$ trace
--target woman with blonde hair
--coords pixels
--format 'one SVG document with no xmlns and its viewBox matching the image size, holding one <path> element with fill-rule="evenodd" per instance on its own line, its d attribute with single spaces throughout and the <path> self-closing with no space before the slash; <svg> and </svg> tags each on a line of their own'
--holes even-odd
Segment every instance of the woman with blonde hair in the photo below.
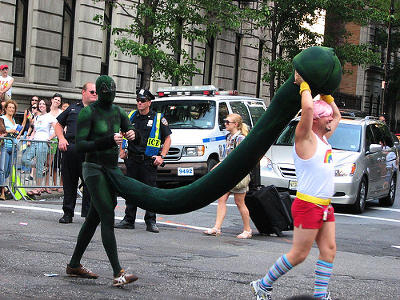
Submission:
<svg viewBox="0 0 400 300">
<path fill-rule="evenodd" d="M 226 203 L 228 198 L 231 193 L 234 195 L 234 199 L 242 218 L 244 227 L 243 232 L 236 237 L 240 239 L 248 239 L 252 237 L 252 231 L 250 227 L 250 221 L 249 212 L 245 204 L 245 197 L 250 179 L 248 174 L 241 182 L 228 192 L 218 199 L 217 213 L 216 220 L 214 227 L 204 231 L 204 234 L 217 236 L 221 234 L 221 228 L 226 212 Z M 241 116 L 237 114 L 229 114 L 224 121 L 225 127 L 229 133 L 226 138 L 226 156 L 239 144 L 240 144 L 248 133 L 248 127 L 242 120 Z"/>
</svg>

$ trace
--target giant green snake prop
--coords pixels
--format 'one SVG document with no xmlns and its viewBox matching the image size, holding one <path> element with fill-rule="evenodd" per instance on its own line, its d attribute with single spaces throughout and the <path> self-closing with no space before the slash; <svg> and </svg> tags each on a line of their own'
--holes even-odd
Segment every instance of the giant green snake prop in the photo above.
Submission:
<svg viewBox="0 0 400 300">
<path fill-rule="evenodd" d="M 301 104 L 301 98 L 299 94 L 299 86 L 294 83 L 294 74 L 281 86 L 273 98 L 269 107 L 242 143 L 215 169 L 189 185 L 172 189 L 162 189 L 148 186 L 134 179 L 124 176 L 118 167 L 106 168 L 106 174 L 110 181 L 110 187 L 128 201 L 134 201 L 140 208 L 162 214 L 181 214 L 196 210 L 206 206 L 217 199 L 232 188 L 247 174 L 252 170 L 289 122 L 299 111 Z M 339 86 L 342 72 L 341 65 L 333 49 L 322 47 L 311 47 L 298 54 L 293 60 L 294 68 L 310 86 L 313 94 L 330 94 Z"/>
</svg>

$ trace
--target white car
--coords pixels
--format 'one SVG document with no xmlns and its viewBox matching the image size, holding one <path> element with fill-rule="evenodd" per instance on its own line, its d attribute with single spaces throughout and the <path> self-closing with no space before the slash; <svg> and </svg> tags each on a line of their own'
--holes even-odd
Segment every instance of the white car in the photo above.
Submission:
<svg viewBox="0 0 400 300">
<path fill-rule="evenodd" d="M 333 158 L 335 166 L 335 193 L 332 199 L 332 204 L 342 204 L 350 206 L 355 213 L 363 213 L 367 201 L 378 198 L 381 205 L 392 206 L 395 200 L 397 169 L 397 153 L 392 136 L 387 126 L 373 117 L 357 118 L 347 118 L 342 118 L 336 130 L 329 140 L 333 150 Z M 295 129 L 300 118 L 296 118 L 288 125 L 268 151 L 261 161 L 261 184 L 266 185 L 275 185 L 281 190 L 287 190 L 294 196 L 296 192 L 297 182 L 294 164 L 292 155 Z"/>
</svg>

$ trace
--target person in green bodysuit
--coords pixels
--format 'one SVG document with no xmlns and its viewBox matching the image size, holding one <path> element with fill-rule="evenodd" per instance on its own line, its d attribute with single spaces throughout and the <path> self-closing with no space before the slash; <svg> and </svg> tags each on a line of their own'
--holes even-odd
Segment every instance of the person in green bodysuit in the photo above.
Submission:
<svg viewBox="0 0 400 300">
<path fill-rule="evenodd" d="M 85 152 L 86 154 L 82 169 L 84 179 L 89 191 L 92 201 L 88 215 L 79 233 L 76 246 L 69 264 L 67 264 L 66 273 L 71 276 L 75 276 L 96 279 L 97 275 L 84 267 L 80 263 L 81 258 L 93 236 L 99 223 L 101 224 L 101 231 L 102 241 L 114 273 L 113 286 L 121 286 L 139 279 L 136 275 L 126 273 L 120 266 L 114 232 L 114 209 L 117 203 L 116 194 L 110 187 L 104 173 L 105 169 L 116 167 L 118 162 L 119 146 L 122 142 L 121 131 L 128 140 L 133 141 L 138 135 L 131 124 L 127 115 L 124 110 L 113 104 L 116 90 L 114 81 L 111 77 L 102 75 L 96 80 L 96 89 L 98 96 L 98 101 L 82 109 L 79 114 L 77 123 L 76 144 L 77 152 Z"/>
</svg>

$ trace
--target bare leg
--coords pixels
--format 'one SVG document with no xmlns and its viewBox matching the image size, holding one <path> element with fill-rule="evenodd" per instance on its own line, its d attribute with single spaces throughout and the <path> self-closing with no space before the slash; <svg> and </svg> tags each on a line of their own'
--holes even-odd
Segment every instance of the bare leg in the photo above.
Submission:
<svg viewBox="0 0 400 300">
<path fill-rule="evenodd" d="M 218 199 L 217 213 L 216 220 L 214 227 L 215 228 L 219 230 L 221 227 L 226 214 L 226 203 L 230 193 L 229 192 L 225 194 Z"/>
<path fill-rule="evenodd" d="M 321 229 L 320 229 L 316 238 L 316 242 L 318 246 L 320 252 L 319 259 L 328 262 L 332 263 L 334 260 L 336 253 L 335 229 L 335 222 L 324 222 L 324 223 Z"/>
<path fill-rule="evenodd" d="M 250 225 L 250 221 L 249 212 L 245 204 L 245 197 L 246 193 L 235 193 L 234 196 L 235 202 L 241 215 L 243 222 L 244 227 L 244 231 L 246 231 L 250 232 L 251 230 Z"/>
<path fill-rule="evenodd" d="M 293 235 L 293 242 L 291 250 L 286 254 L 286 256 L 290 263 L 293 267 L 299 264 L 305 260 L 309 253 L 319 231 L 319 229 L 304 229 L 300 227 L 295 227 Z"/>
</svg>

